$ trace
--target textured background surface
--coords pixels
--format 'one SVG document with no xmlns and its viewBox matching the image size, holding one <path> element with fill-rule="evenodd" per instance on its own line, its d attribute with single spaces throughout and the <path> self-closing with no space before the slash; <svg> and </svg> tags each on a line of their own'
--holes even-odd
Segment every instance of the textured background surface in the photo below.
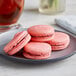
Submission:
<svg viewBox="0 0 76 76">
<path fill-rule="evenodd" d="M 58 62 L 56 63 L 52 63 L 41 65 L 29 65 L 17 63 L 11 62 L 13 61 L 5 60 L 4 58 L 0 57 L 0 76 L 36 76 L 34 75 L 39 76 L 76 76 L 76 55 L 73 56 L 63 61 Z M 55 18 L 60 16 L 63 15 L 76 15 L 76 0 L 65 0 L 67 1 L 67 5 L 66 10 L 64 13 L 56 15 L 52 16 L 54 15 L 42 15 L 37 11 L 26 10 L 29 8 L 29 9 L 32 8 L 37 8 L 38 6 L 38 5 L 37 1 L 40 1 L 38 0 L 25 0 L 26 4 L 25 2 L 25 9 L 19 21 L 19 23 L 21 23 L 24 27 L 28 27 L 32 25 L 39 24 L 49 24 L 49 25 L 53 23 Z M 59 28 L 55 26 L 56 28 L 61 29 Z"/>
<path fill-rule="evenodd" d="M 29 0 L 25 0 L 25 9 L 29 9 L 28 8 L 30 9 L 30 7 L 33 8 L 38 8 L 39 6 L 39 1 L 41 0 L 31 0 L 33 1 Z M 66 6 L 67 11 L 71 11 L 75 13 L 74 14 L 76 13 L 76 8 L 75 10 L 76 4 L 76 0 L 66 0 L 67 3 Z"/>
<path fill-rule="evenodd" d="M 25 0 L 25 9 L 22 16 L 21 17 L 19 21 L 19 23 L 20 23 L 26 27 L 27 27 L 38 24 L 54 24 L 54 19 L 57 17 L 64 15 L 76 15 L 76 0 L 66 0 L 66 11 L 62 13 L 55 15 L 45 15 L 41 14 L 38 12 L 39 2 L 41 0 L 31 0 L 33 1 L 29 0 Z M 32 9 L 33 9 L 33 10 L 32 11 Z"/>
</svg>

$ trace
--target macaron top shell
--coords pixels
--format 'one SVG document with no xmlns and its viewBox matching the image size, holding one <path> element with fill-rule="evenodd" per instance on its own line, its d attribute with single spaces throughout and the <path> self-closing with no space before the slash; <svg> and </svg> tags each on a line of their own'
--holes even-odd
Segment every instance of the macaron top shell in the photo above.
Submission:
<svg viewBox="0 0 76 76">
<path fill-rule="evenodd" d="M 62 45 L 66 43 L 66 42 L 70 42 L 70 38 L 68 34 L 61 32 L 55 32 L 54 38 L 48 42 L 52 45 Z"/>
<path fill-rule="evenodd" d="M 51 53 L 51 46 L 47 43 L 34 42 L 32 42 L 28 43 L 24 48 L 24 51 L 27 53 L 29 53 L 33 55 L 37 55 L 41 56 L 48 55 L 46 54 Z"/>
<path fill-rule="evenodd" d="M 54 33 L 54 28 L 52 26 L 46 25 L 37 25 L 33 26 L 29 28 L 27 29 L 29 30 L 27 30 L 30 35 L 33 36 L 47 36 L 55 34 Z"/>
</svg>

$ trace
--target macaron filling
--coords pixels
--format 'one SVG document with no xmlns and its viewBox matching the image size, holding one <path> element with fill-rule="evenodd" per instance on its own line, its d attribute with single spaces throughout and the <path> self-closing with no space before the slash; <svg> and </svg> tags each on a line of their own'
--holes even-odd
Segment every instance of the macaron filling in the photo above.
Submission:
<svg viewBox="0 0 76 76">
<path fill-rule="evenodd" d="M 60 45 L 50 45 L 53 46 L 64 46 L 66 44 L 62 44 Z"/>
<path fill-rule="evenodd" d="M 50 37 L 54 35 L 52 33 L 51 35 L 41 36 L 31 36 L 34 37 Z"/>
<path fill-rule="evenodd" d="M 31 56 L 42 56 L 40 55 L 32 54 L 28 52 L 25 52 L 25 53 L 30 55 Z"/>
</svg>

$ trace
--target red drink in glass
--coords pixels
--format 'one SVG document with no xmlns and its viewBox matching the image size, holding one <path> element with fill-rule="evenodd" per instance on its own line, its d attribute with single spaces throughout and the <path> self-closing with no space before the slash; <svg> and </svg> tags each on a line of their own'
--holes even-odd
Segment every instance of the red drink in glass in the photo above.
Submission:
<svg viewBox="0 0 76 76">
<path fill-rule="evenodd" d="M 24 4 L 24 0 L 0 0 L 0 28 L 8 27 L 12 25 L 10 24 L 15 24 L 18 20 L 22 12 Z"/>
</svg>

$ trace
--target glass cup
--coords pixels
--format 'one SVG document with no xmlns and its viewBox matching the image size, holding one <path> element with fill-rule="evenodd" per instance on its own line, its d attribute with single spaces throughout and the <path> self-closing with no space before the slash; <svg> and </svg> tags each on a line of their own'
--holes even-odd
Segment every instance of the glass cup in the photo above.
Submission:
<svg viewBox="0 0 76 76">
<path fill-rule="evenodd" d="M 40 0 L 40 5 L 39 12 L 45 14 L 54 14 L 65 11 L 66 1 L 67 0 Z"/>
<path fill-rule="evenodd" d="M 24 0 L 0 0 L 0 29 L 7 28 L 8 28 L 15 25 L 19 18 L 22 12 L 24 4 Z"/>
</svg>

